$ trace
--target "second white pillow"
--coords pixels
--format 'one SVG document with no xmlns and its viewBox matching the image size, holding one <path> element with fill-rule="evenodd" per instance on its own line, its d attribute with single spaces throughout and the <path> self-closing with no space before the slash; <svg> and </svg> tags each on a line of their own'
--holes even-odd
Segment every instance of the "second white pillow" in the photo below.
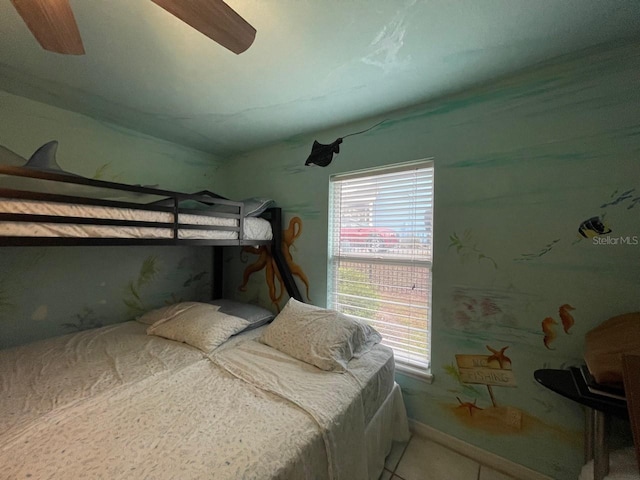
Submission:
<svg viewBox="0 0 640 480">
<path fill-rule="evenodd" d="M 372 327 L 351 318 L 341 313 L 302 303 L 291 298 L 260 338 L 261 342 L 293 357 L 327 371 L 344 372 L 350 360 L 365 353 L 382 340 L 380 334 Z"/>
</svg>

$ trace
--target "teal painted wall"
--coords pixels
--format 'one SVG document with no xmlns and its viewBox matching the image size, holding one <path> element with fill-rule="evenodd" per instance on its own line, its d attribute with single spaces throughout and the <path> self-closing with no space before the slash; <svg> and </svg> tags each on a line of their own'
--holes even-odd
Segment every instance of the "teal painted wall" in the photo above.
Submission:
<svg viewBox="0 0 640 480">
<path fill-rule="evenodd" d="M 410 417 L 560 480 L 576 478 L 582 458 L 582 410 L 537 385 L 531 376 L 535 369 L 580 363 L 585 332 L 615 314 L 640 310 L 640 246 L 619 243 L 640 235 L 640 90 L 636 87 L 640 68 L 638 43 L 586 51 L 562 58 L 485 87 L 390 115 L 391 120 L 371 132 L 346 139 L 341 153 L 327 169 L 303 166 L 314 138 L 324 143 L 374 124 L 382 118 L 297 138 L 237 157 L 223 164 L 209 155 L 39 103 L 0 92 L 0 144 L 25 158 L 47 140 L 59 140 L 58 162 L 64 169 L 86 176 L 131 183 L 157 184 L 166 188 L 189 191 L 207 188 L 236 199 L 254 196 L 273 197 L 285 211 L 288 220 L 297 215 L 302 221 L 302 231 L 289 250 L 309 279 L 312 303 L 325 305 L 328 184 L 330 174 L 433 157 L 436 165 L 433 323 L 433 384 L 428 384 L 399 375 Z M 208 249 L 115 247 L 53 248 L 0 248 L 0 348 L 133 317 L 138 311 L 181 299 L 207 298 L 210 279 Z M 455 354 L 489 355 L 488 346 L 496 350 L 506 347 L 517 387 L 493 387 L 497 404 L 504 410 L 493 410 L 486 387 L 460 383 L 455 366 Z M 227 254 L 227 295 L 269 305 L 263 270 L 252 276 L 247 292 L 239 292 L 243 268 L 256 258 L 251 254 Z M 598 216 L 613 232 L 596 238 L 619 242 L 611 244 L 578 237 L 578 229 L 585 220 Z M 559 307 L 571 304 L 575 325 L 565 334 L 560 322 Z M 554 318 L 557 337 L 545 347 L 541 324 L 547 317 Z M 472 415 L 458 402 L 473 403 L 485 412 Z"/>
<path fill-rule="evenodd" d="M 39 339 L 131 319 L 142 311 L 170 302 L 210 298 L 211 253 L 209 248 L 161 247 L 5 247 L 0 249 L 0 348 L 25 343 Z M 210 155 L 73 113 L 0 91 L 0 146 L 27 159 L 41 145 L 51 140 L 59 140 L 57 159 L 63 169 L 83 176 L 126 183 L 158 184 L 162 188 L 186 191 L 197 191 L 205 188 L 215 190 L 219 162 Z M 0 162 L 7 153 L 0 147 Z"/>
<path fill-rule="evenodd" d="M 433 384 L 428 384 L 399 375 L 410 417 L 559 480 L 576 479 L 582 462 L 582 409 L 537 385 L 532 372 L 543 367 L 561 368 L 581 361 L 586 332 L 611 316 L 640 309 L 640 245 L 621 244 L 620 237 L 631 242 L 640 237 L 640 45 L 636 43 L 589 50 L 560 58 L 485 87 L 390 115 L 390 121 L 369 133 L 345 139 L 341 152 L 328 168 L 303 166 L 314 138 L 324 144 L 378 122 L 381 118 L 297 138 L 235 158 L 221 169 L 227 195 L 239 198 L 257 194 L 274 198 L 289 217 L 300 216 L 304 229 L 290 252 L 309 278 L 311 300 L 320 306 L 326 303 L 328 183 L 332 174 L 432 157 L 435 163 L 435 223 L 433 289 Z M 493 387 L 498 409 L 492 407 L 486 386 L 460 383 L 455 362 L 455 354 L 490 355 L 489 347 L 507 353 L 517 387 Z M 247 293 L 238 291 L 243 267 L 255 258 L 245 253 L 242 260 L 228 255 L 228 295 L 268 304 L 262 272 L 253 276 Z M 599 238 L 618 244 L 597 243 L 577 234 L 582 222 L 597 216 L 613 231 Z M 560 316 L 560 306 L 568 305 L 575 324 L 565 334 Z M 545 338 L 541 322 L 552 317 L 555 339 Z M 461 403 L 471 403 L 482 409 L 472 415 Z"/>
</svg>

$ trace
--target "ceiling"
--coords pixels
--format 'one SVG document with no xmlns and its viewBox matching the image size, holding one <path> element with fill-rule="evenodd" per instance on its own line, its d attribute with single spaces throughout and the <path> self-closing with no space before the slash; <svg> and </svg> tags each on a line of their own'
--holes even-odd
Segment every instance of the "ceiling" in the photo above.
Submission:
<svg viewBox="0 0 640 480">
<path fill-rule="evenodd" d="M 233 54 L 147 0 L 70 0 L 87 51 L 85 56 L 64 56 L 42 50 L 8 0 L 0 2 L 0 89 L 225 157 L 298 135 L 378 115 L 476 85 L 543 60 L 595 44 L 638 35 L 640 31 L 640 2 L 633 0 L 227 0 L 228 4 L 258 30 L 254 44 L 241 55 Z"/>
</svg>

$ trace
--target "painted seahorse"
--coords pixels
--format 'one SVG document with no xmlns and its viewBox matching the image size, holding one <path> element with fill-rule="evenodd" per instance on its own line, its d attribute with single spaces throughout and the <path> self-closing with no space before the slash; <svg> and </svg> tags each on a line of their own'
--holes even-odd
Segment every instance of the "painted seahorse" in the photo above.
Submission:
<svg viewBox="0 0 640 480">
<path fill-rule="evenodd" d="M 559 323 L 552 318 L 548 317 L 543 320 L 541 324 L 544 335 L 544 344 L 547 349 L 553 350 L 549 345 L 556 339 L 557 335 L 553 326 Z"/>
<path fill-rule="evenodd" d="M 575 310 L 575 308 L 568 304 L 565 304 L 559 307 L 559 315 L 562 322 L 563 328 L 565 333 L 569 334 L 569 331 L 575 323 L 573 316 L 569 313 L 571 310 Z"/>
</svg>

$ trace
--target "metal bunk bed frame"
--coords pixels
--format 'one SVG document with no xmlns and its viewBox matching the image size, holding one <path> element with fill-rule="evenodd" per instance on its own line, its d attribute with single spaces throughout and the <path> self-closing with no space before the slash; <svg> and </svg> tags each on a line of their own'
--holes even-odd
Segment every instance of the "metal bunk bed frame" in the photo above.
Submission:
<svg viewBox="0 0 640 480">
<path fill-rule="evenodd" d="M 243 233 L 244 205 L 207 191 L 190 194 L 137 185 L 130 185 L 93 179 L 67 174 L 22 167 L 0 165 L 0 176 L 26 177 L 40 180 L 75 184 L 126 192 L 164 197 L 161 201 L 149 203 L 138 203 L 22 190 L 0 187 L 0 198 L 51 202 L 163 212 L 172 214 L 174 220 L 170 223 L 134 220 L 123 220 L 55 215 L 42 215 L 11 213 L 0 213 L 0 221 L 11 222 L 49 223 L 79 225 L 103 225 L 107 226 L 171 228 L 174 235 L 170 238 L 48 237 L 28 236 L 0 236 L 0 246 L 98 246 L 129 245 L 167 245 L 212 246 L 212 298 L 222 298 L 223 262 L 221 247 L 234 246 L 265 245 L 269 249 L 290 297 L 303 302 L 302 297 L 282 252 L 282 210 L 276 207 L 268 209 L 262 216 L 271 222 L 273 240 L 244 240 Z M 180 224 L 179 213 L 184 213 L 237 219 L 237 227 Z M 237 231 L 238 239 L 181 239 L 178 235 L 180 229 L 215 230 Z M 179 207 L 179 201 L 193 200 L 212 205 L 224 205 L 234 213 L 210 212 Z"/>
</svg>

